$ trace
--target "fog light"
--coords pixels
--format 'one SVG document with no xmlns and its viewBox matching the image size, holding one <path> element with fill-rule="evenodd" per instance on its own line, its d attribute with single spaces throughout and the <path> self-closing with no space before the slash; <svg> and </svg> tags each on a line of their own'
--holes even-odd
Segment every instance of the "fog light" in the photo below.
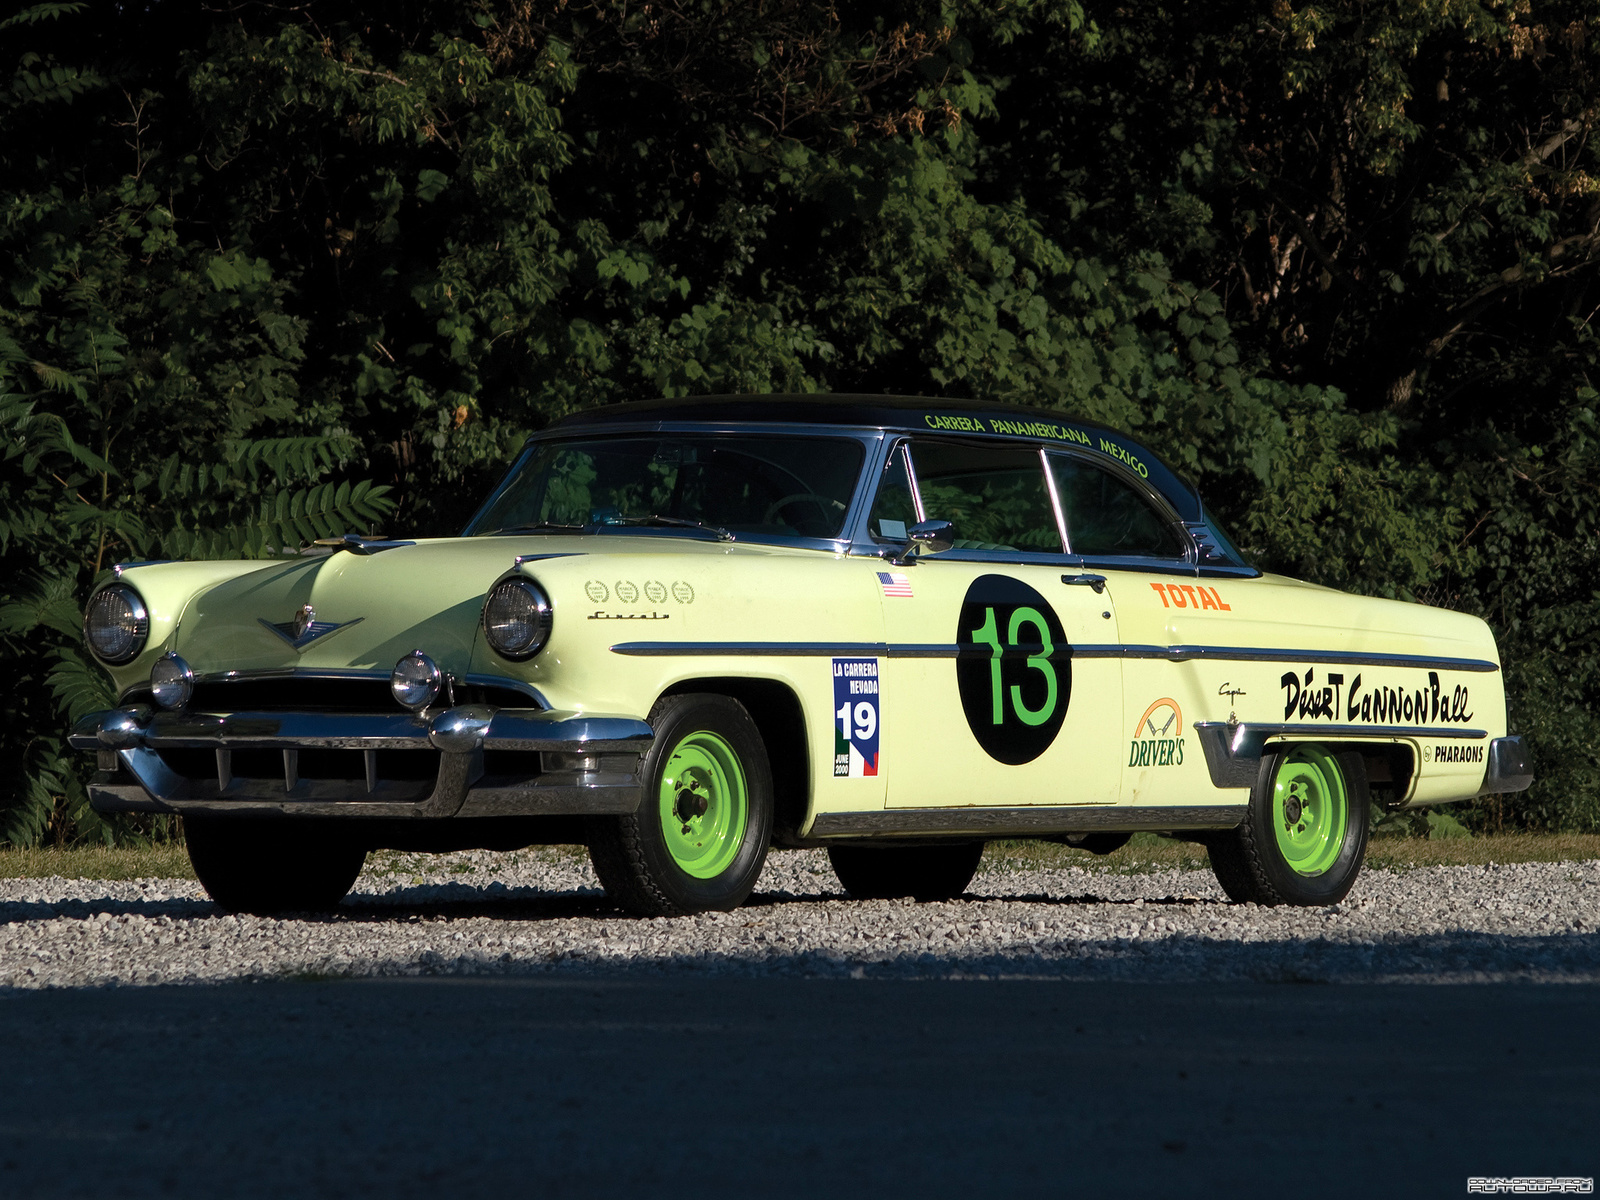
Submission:
<svg viewBox="0 0 1600 1200">
<path fill-rule="evenodd" d="M 436 699 L 440 692 L 443 681 L 442 673 L 434 661 L 420 650 L 416 650 L 398 661 L 391 674 L 391 691 L 396 701 L 404 707 L 415 711 L 426 707 Z"/>
<path fill-rule="evenodd" d="M 152 667 L 150 678 L 150 687 L 153 699 L 163 708 L 174 710 L 184 708 L 193 696 L 194 676 L 190 667 L 181 657 L 170 651 L 156 660 Z"/>
</svg>

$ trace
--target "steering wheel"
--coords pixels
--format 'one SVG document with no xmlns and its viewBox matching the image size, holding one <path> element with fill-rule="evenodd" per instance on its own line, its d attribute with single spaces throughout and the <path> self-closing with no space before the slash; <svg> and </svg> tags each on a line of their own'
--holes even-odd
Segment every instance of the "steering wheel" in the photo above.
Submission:
<svg viewBox="0 0 1600 1200">
<path fill-rule="evenodd" d="M 798 492 L 781 497 L 769 505 L 762 519 L 762 524 L 771 524 L 780 516 L 783 509 L 793 503 L 808 501 L 816 505 L 825 523 L 829 523 L 830 508 L 841 513 L 847 507 L 844 503 L 834 498 L 812 492 Z"/>
</svg>

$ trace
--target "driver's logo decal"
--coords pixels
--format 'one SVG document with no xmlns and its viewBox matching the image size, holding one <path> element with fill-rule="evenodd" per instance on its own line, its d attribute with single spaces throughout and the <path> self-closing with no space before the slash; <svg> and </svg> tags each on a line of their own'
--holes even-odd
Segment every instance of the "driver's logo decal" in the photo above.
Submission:
<svg viewBox="0 0 1600 1200">
<path fill-rule="evenodd" d="M 957 629 L 957 682 L 964 714 L 976 741 L 991 758 L 1011 766 L 1036 760 L 1052 745 L 1064 721 L 1071 695 L 1071 650 L 1057 615 L 1041 594 L 1018 580 L 1003 575 L 984 575 L 972 582 L 963 601 Z"/>
</svg>

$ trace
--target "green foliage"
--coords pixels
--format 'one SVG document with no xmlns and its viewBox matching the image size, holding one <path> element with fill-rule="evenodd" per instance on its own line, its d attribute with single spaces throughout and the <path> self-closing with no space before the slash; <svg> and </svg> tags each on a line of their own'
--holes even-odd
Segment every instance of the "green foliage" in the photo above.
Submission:
<svg viewBox="0 0 1600 1200">
<path fill-rule="evenodd" d="M 128 557 L 273 556 L 328 532 L 452 532 L 529 431 L 575 409 L 648 395 L 781 390 L 965 394 L 1055 409 L 1133 430 L 1190 477 L 1263 565 L 1351 589 L 1480 612 L 1501 638 L 1515 727 L 1532 734 L 1540 783 L 1527 797 L 1465 808 L 1471 827 L 1599 828 L 1600 617 L 1596 414 L 1594 114 L 1600 29 L 1577 0 L 1403 5 L 968 3 L 682 0 L 480 0 L 380 6 L 319 1 L 311 6 L 32 4 L 0 24 L 0 645 L 22 674 L 3 705 L 10 743 L 0 804 L 15 839 L 104 836 L 73 798 L 80 783 L 57 741 L 66 714 L 105 702 L 77 648 L 77 604 L 111 563 Z"/>
</svg>

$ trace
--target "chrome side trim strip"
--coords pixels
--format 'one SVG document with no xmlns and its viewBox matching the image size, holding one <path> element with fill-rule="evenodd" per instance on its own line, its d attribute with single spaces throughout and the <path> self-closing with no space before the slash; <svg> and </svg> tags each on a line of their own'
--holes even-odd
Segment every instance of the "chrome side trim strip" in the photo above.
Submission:
<svg viewBox="0 0 1600 1200">
<path fill-rule="evenodd" d="M 1177 662 L 1199 659 L 1222 661 L 1269 662 L 1291 662 L 1334 665 L 1407 667 L 1478 672 L 1498 672 L 1500 665 L 1492 661 L 1438 656 L 1359 652 L 1274 649 L 1188 645 L 1168 647 L 1127 647 L 1141 653 L 1127 653 L 1124 657 L 1143 658 L 1165 658 Z"/>
<path fill-rule="evenodd" d="M 1340 666 L 1386 666 L 1481 672 L 1499 671 L 1499 665 L 1490 661 L 1432 656 L 1351 652 L 1182 645 L 1169 647 L 1131 644 L 1078 644 L 1057 649 L 1051 657 L 1083 658 L 1162 659 L 1173 662 L 1197 660 L 1301 663 Z M 639 642 L 615 643 L 610 651 L 627 656 L 713 656 L 784 657 L 879 656 L 893 658 L 957 658 L 964 654 L 991 654 L 973 644 L 945 643 L 918 644 L 763 642 Z M 1018 646 L 1013 650 L 1023 654 L 1037 648 Z"/>
<path fill-rule="evenodd" d="M 1087 805 L 1066 807 L 1050 806 L 987 809 L 974 807 L 899 809 L 862 812 L 816 814 L 807 837 L 888 837 L 933 834 L 969 834 L 986 836 L 1031 835 L 1085 831 L 1207 829 L 1235 828 L 1247 816 L 1247 805 L 1223 804 L 1219 805 L 1154 806 Z"/>
<path fill-rule="evenodd" d="M 619 655 L 649 657 L 672 656 L 846 657 L 886 656 L 890 647 L 883 643 L 720 642 L 640 642 L 618 643 L 609 648 Z"/>
<path fill-rule="evenodd" d="M 1196 722 L 1191 725 L 1200 742 L 1214 786 L 1220 788 L 1253 787 L 1257 781 L 1265 742 L 1284 737 L 1390 738 L 1480 740 L 1489 736 L 1485 730 L 1453 727 L 1418 727 L 1363 725 L 1269 724 L 1230 724 L 1223 722 Z"/>
</svg>

